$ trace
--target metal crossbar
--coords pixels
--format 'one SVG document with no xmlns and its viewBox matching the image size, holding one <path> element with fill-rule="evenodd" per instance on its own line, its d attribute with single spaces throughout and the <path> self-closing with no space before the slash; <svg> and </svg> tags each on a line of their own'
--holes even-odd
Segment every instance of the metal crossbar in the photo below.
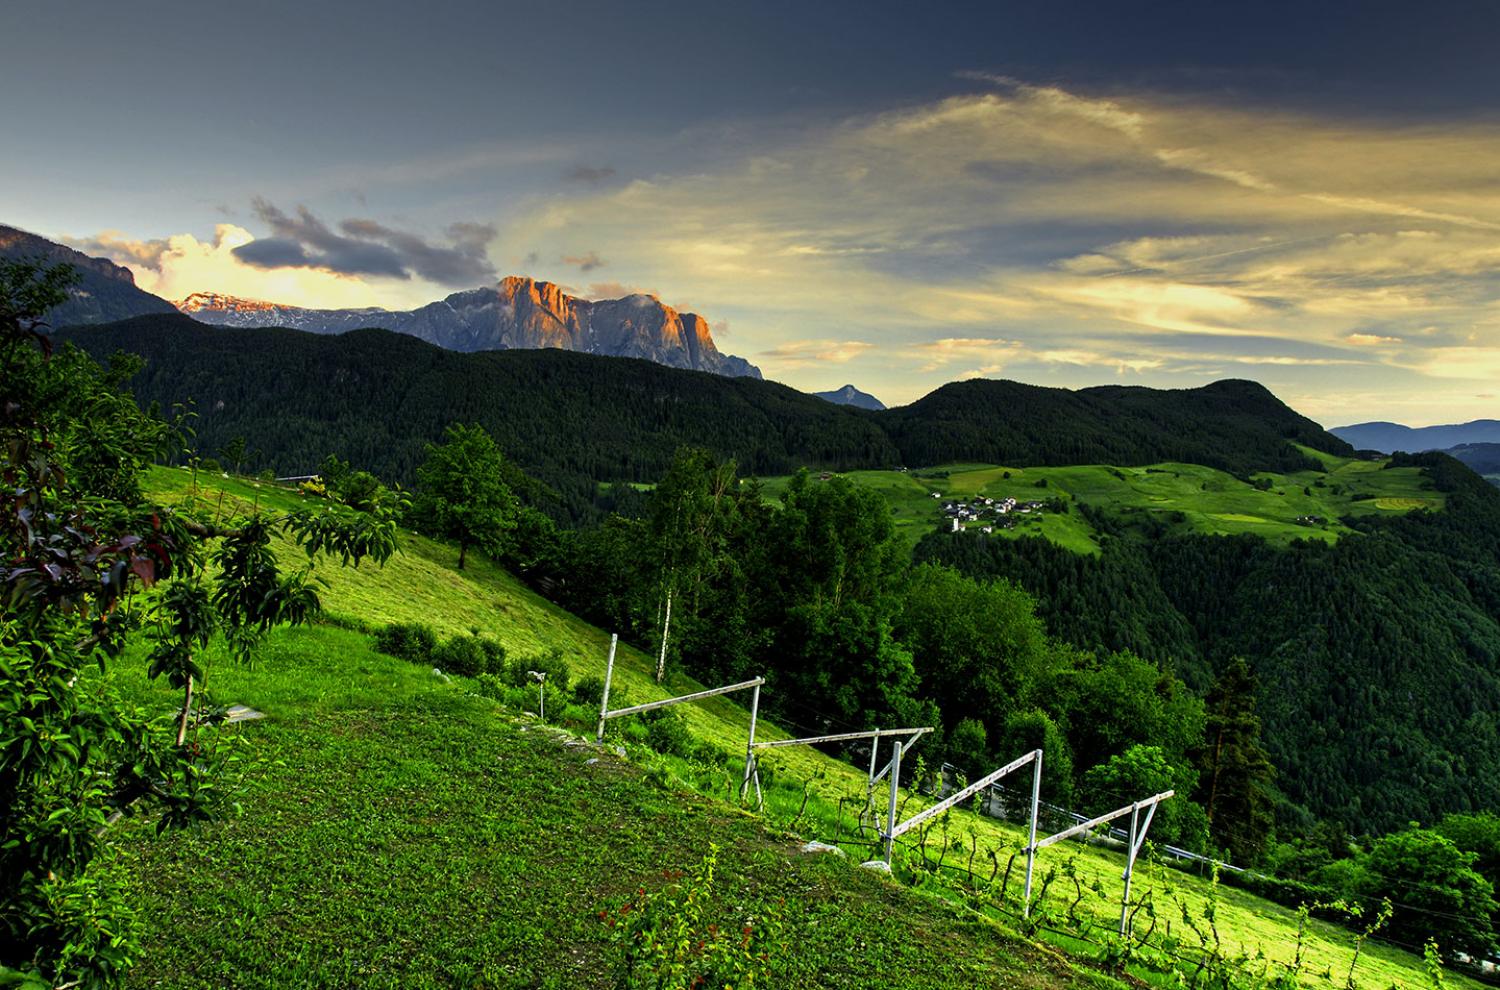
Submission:
<svg viewBox="0 0 1500 990">
<path fill-rule="evenodd" d="M 686 702 L 758 687 L 765 683 L 764 678 L 758 678 L 726 686 L 704 690 L 686 695 L 655 701 L 604 712 L 601 717 L 606 720 Z"/>
<path fill-rule="evenodd" d="M 1035 760 L 1040 760 L 1041 750 L 1035 750 L 1019 758 L 950 796 L 937 804 L 892 827 L 889 834 L 891 838 L 895 838 L 932 817 L 945 811 L 989 786 L 996 781 Z"/>
<path fill-rule="evenodd" d="M 1111 821 L 1124 815 L 1133 813 L 1140 808 L 1160 802 L 1174 796 L 1175 791 L 1169 790 L 1142 801 L 1133 803 L 1116 810 L 1083 822 L 1063 831 L 1047 837 L 1034 844 L 1035 848 L 1039 850 L 1075 835 L 1088 831 L 1101 824 Z"/>
<path fill-rule="evenodd" d="M 797 745 L 809 745 L 819 743 L 844 741 L 869 738 L 877 740 L 889 736 L 910 736 L 914 738 L 926 733 L 933 731 L 932 727 L 923 727 L 919 728 L 893 729 L 882 729 L 781 740 L 757 741 L 751 744 L 755 748 L 768 748 Z"/>
</svg>

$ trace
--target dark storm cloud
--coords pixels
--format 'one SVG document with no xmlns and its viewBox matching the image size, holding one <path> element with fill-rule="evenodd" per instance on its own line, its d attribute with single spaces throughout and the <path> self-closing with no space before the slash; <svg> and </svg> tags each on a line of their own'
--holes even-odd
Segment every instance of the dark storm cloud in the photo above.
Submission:
<svg viewBox="0 0 1500 990">
<path fill-rule="evenodd" d="M 254 213 L 271 229 L 272 235 L 235 248 L 233 253 L 242 262 L 260 268 L 296 267 L 322 270 L 337 274 L 381 276 L 402 279 L 416 277 L 446 285 L 469 285 L 492 279 L 494 273 L 486 255 L 486 245 L 496 232 L 489 224 L 455 223 L 447 229 L 449 245 L 433 244 L 416 234 L 393 228 L 372 219 L 352 218 L 341 221 L 335 231 L 302 205 L 292 216 L 266 200 L 257 197 L 253 204 Z"/>
<path fill-rule="evenodd" d="M 612 177 L 616 174 L 615 168 L 608 166 L 598 166 L 578 165 L 566 172 L 565 177 L 568 181 L 587 184 L 598 184 Z"/>
</svg>

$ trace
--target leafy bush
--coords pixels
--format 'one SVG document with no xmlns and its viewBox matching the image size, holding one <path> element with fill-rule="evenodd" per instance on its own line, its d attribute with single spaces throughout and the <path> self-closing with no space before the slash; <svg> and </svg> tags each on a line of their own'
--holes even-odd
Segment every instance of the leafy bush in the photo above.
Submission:
<svg viewBox="0 0 1500 990">
<path fill-rule="evenodd" d="M 471 677 L 487 672 L 488 659 L 478 637 L 464 635 L 453 637 L 442 642 L 432 654 L 432 661 L 435 666 L 450 674 Z"/>
<path fill-rule="evenodd" d="M 573 689 L 573 698 L 576 703 L 583 706 L 592 706 L 597 709 L 603 698 L 604 684 L 602 678 L 592 675 L 588 675 L 579 679 Z"/>
<path fill-rule="evenodd" d="M 395 623 L 380 630 L 375 637 L 375 646 L 378 651 L 415 663 L 429 664 L 438 645 L 437 635 L 431 627 L 421 623 Z"/>
<path fill-rule="evenodd" d="M 756 919 L 722 919 L 723 923 L 710 923 L 707 911 L 723 899 L 714 895 L 718 845 L 713 845 L 692 874 L 668 873 L 668 879 L 679 881 L 670 887 L 650 893 L 641 887 L 633 898 L 605 906 L 599 913 L 622 957 L 615 978 L 615 985 L 632 990 L 718 986 L 735 987 L 773 986 L 787 956 L 782 906 L 774 907 Z"/>
<path fill-rule="evenodd" d="M 561 650 L 555 648 L 545 653 L 511 659 L 505 667 L 506 674 L 510 682 L 519 687 L 535 681 L 530 674 L 531 670 L 546 673 L 546 682 L 551 689 L 561 694 L 567 691 L 571 683 L 571 673 L 569 665 L 564 658 Z"/>
<path fill-rule="evenodd" d="M 666 709 L 656 709 L 642 714 L 646 727 L 645 743 L 659 753 L 687 758 L 692 755 L 696 748 L 696 742 L 680 716 Z"/>
</svg>

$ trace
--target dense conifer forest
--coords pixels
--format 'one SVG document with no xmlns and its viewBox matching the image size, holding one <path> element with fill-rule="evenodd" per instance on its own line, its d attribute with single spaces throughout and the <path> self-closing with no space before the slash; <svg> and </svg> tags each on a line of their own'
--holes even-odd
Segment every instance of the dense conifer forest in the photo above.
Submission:
<svg viewBox="0 0 1500 990">
<path fill-rule="evenodd" d="M 964 459 L 1033 464 L 1193 462 L 1243 474 L 1256 470 L 1292 470 L 1313 465 L 1286 440 L 1342 455 L 1351 449 L 1253 383 L 1227 380 L 1200 389 L 1174 391 L 1105 387 L 1074 392 L 996 381 L 955 382 L 906 407 L 876 413 L 835 405 L 775 383 L 681 371 L 638 360 L 602 358 L 559 350 L 455 353 L 379 329 L 326 336 L 287 330 L 210 328 L 183 316 L 151 316 L 61 333 L 101 359 L 118 349 L 141 355 L 147 363 L 131 384 L 141 402 L 164 409 L 192 401 L 199 451 L 211 456 L 240 436 L 248 442 L 250 467 L 288 474 L 310 473 L 330 452 L 391 481 L 409 484 L 428 444 L 452 421 L 479 422 L 518 464 L 557 491 L 571 518 L 591 516 L 599 481 L 655 481 L 681 445 L 700 446 L 734 460 L 744 474 L 783 474 L 805 465 L 829 469 L 912 466 Z"/>
</svg>

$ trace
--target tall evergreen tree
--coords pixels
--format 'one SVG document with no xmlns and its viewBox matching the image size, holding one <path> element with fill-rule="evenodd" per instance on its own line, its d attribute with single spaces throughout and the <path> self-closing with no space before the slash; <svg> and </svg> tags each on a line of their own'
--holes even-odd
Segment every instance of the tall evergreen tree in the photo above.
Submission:
<svg viewBox="0 0 1500 990">
<path fill-rule="evenodd" d="M 1236 860 L 1250 862 L 1261 853 L 1272 825 L 1272 786 L 1275 770 L 1260 740 L 1261 724 L 1256 709 L 1257 682 L 1244 658 L 1236 658 L 1220 673 L 1206 699 L 1205 740 L 1196 758 L 1200 774 L 1198 799 L 1207 813 L 1212 839 Z"/>
</svg>

